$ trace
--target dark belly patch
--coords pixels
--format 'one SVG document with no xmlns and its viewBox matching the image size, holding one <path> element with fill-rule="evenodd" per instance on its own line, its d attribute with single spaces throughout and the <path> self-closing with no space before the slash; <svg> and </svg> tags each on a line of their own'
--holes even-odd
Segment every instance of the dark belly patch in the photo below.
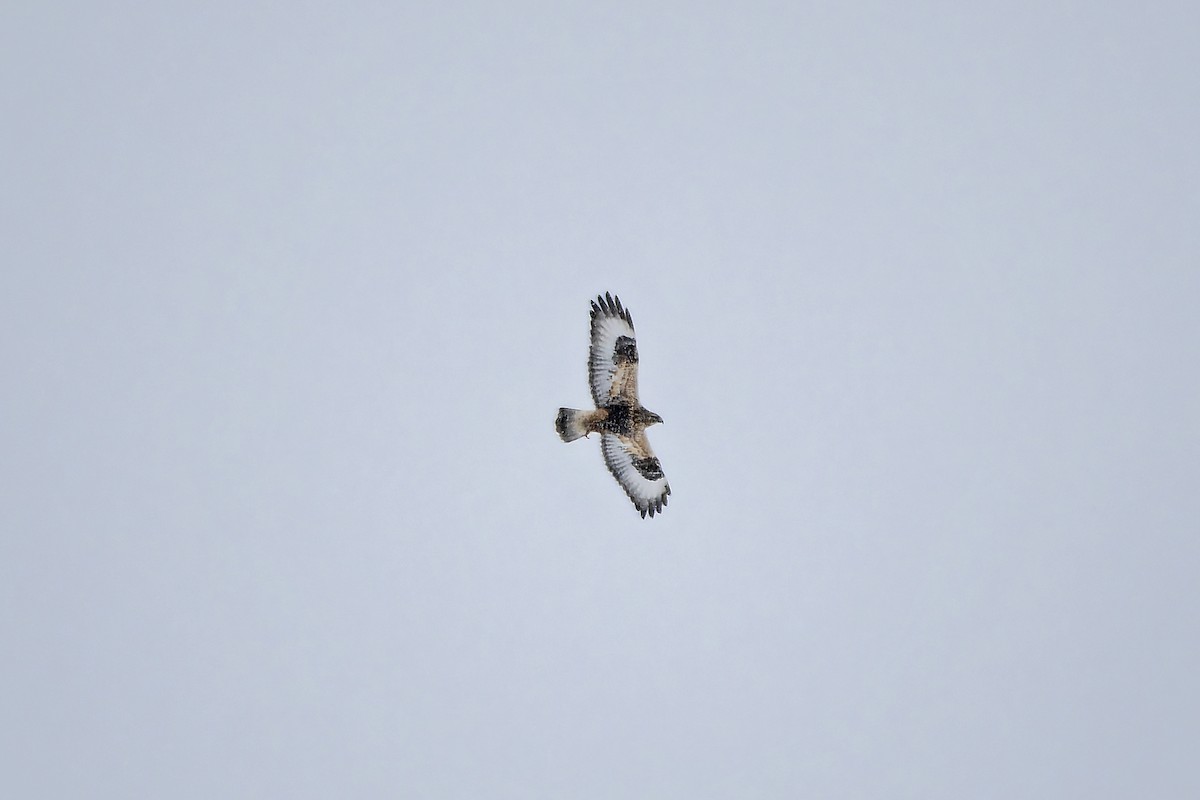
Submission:
<svg viewBox="0 0 1200 800">
<path fill-rule="evenodd" d="M 602 430 L 622 436 L 632 436 L 632 420 L 631 409 L 628 405 L 615 404 L 603 407 L 606 412 L 606 416 L 601 425 Z"/>
</svg>

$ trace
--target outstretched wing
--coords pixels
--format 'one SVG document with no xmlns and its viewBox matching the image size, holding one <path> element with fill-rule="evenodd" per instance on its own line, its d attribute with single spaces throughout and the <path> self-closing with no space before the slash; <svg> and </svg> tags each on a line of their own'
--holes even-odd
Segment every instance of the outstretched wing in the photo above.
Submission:
<svg viewBox="0 0 1200 800">
<path fill-rule="evenodd" d="M 597 406 L 607 405 L 615 401 L 638 407 L 637 370 L 638 356 L 632 319 L 628 310 L 622 307 L 620 300 L 607 293 L 592 303 L 591 318 L 591 341 L 589 359 L 589 382 L 593 398 Z"/>
<path fill-rule="evenodd" d="M 652 517 L 663 510 L 671 490 L 662 471 L 658 460 L 651 451 L 644 433 L 631 438 L 622 437 L 609 433 L 604 433 L 601 440 L 602 451 L 608 468 L 644 518 L 648 514 Z"/>
</svg>

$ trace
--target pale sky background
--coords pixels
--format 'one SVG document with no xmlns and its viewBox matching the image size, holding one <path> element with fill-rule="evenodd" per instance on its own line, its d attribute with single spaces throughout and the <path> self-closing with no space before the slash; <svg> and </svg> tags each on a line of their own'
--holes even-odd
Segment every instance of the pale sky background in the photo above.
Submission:
<svg viewBox="0 0 1200 800">
<path fill-rule="evenodd" d="M 1195 3 L 1005 3 L 9 3 L 0 14 L 0 369 L 0 796 L 17 798 L 1180 798 L 1200 796 L 1200 18 Z M 620 294 L 638 325 L 643 401 L 667 420 L 650 434 L 674 491 L 663 516 L 642 521 L 603 466 L 596 441 L 561 444 L 552 428 L 558 405 L 584 406 L 588 300 L 603 290 Z"/>
</svg>

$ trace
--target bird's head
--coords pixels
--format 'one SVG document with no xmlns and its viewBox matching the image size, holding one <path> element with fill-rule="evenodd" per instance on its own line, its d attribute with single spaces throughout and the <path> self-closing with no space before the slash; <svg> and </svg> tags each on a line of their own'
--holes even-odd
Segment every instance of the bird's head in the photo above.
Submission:
<svg viewBox="0 0 1200 800">
<path fill-rule="evenodd" d="M 644 424 L 648 426 L 655 424 L 663 423 L 663 419 L 657 414 L 648 410 L 643 409 L 643 414 Z"/>
</svg>

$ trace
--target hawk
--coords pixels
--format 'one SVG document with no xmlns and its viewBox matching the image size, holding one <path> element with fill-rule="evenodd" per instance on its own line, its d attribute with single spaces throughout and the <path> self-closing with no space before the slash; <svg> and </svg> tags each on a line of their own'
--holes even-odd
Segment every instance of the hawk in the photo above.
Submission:
<svg viewBox="0 0 1200 800">
<path fill-rule="evenodd" d="M 631 315 L 618 299 L 607 293 L 591 303 L 591 339 L 588 369 L 591 393 L 597 409 L 590 411 L 566 408 L 559 409 L 555 424 L 556 430 L 564 442 L 570 442 L 593 433 L 599 433 L 602 453 L 609 470 L 625 491 L 643 518 L 662 512 L 671 491 L 658 460 L 651 451 L 644 429 L 663 420 L 660 416 L 642 407 L 638 398 L 637 373 L 639 359 Z"/>
</svg>

